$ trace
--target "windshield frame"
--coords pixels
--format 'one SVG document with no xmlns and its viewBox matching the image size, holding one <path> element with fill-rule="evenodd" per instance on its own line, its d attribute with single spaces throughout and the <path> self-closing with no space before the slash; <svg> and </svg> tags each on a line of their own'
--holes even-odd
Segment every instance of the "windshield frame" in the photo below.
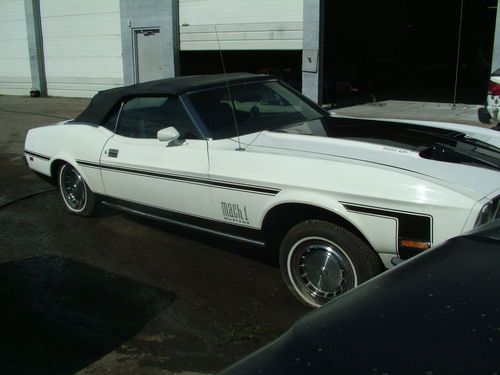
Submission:
<svg viewBox="0 0 500 375">
<path fill-rule="evenodd" d="M 198 112 L 190 97 L 190 95 L 211 91 L 214 91 L 223 89 L 227 90 L 227 84 L 213 85 L 212 87 L 189 91 L 182 94 L 180 98 L 198 128 L 206 139 L 212 139 L 216 140 L 221 139 L 229 139 L 236 138 L 237 134 L 230 136 L 215 136 L 206 125 L 204 121 Z M 293 95 L 311 107 L 315 111 L 319 113 L 317 119 L 331 116 L 330 113 L 313 101 L 281 80 L 274 78 L 269 79 L 256 81 L 241 82 L 234 84 L 229 83 L 229 89 L 237 87 L 247 86 L 259 84 L 272 83 L 276 82 L 287 90 Z M 283 124 L 279 124 L 274 127 L 269 127 L 255 131 L 246 132 L 239 130 L 239 135 L 242 136 L 267 130 L 272 131 L 283 127 Z"/>
</svg>

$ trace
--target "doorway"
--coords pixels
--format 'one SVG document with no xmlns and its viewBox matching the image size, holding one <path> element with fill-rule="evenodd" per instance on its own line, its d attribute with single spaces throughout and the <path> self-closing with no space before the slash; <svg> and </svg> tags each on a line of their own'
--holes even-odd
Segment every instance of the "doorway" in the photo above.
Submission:
<svg viewBox="0 0 500 375">
<path fill-rule="evenodd" d="M 160 28 L 142 28 L 133 30 L 133 37 L 135 60 L 134 69 L 135 83 L 139 83 L 164 78 L 161 49 L 162 49 L 161 43 Z"/>
<path fill-rule="evenodd" d="M 273 75 L 286 82 L 299 91 L 301 90 L 301 58 L 302 52 L 299 50 L 223 50 L 223 56 L 225 67 L 228 73 L 233 72 L 243 72 Z M 219 50 L 211 50 L 209 51 L 181 51 L 180 58 L 181 75 L 217 74 L 223 72 L 220 54 Z"/>
</svg>

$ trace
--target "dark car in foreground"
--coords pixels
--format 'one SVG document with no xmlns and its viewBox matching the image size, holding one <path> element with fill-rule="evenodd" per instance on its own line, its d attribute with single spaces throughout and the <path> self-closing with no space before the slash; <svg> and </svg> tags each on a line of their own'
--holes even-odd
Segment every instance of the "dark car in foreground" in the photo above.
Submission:
<svg viewBox="0 0 500 375">
<path fill-rule="evenodd" d="M 302 318 L 287 332 L 277 340 L 222 372 L 223 375 L 266 374 L 439 374 L 500 374 L 500 219 L 468 234 L 454 238 L 437 247 L 414 258 L 377 277 Z"/>
</svg>

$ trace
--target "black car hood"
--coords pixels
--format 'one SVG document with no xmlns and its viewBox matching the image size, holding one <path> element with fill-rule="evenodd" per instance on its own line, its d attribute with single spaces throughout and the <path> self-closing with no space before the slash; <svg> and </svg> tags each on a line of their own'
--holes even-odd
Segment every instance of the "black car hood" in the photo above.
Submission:
<svg viewBox="0 0 500 375">
<path fill-rule="evenodd" d="M 457 374 L 493 374 L 500 370 L 500 301 L 498 294 L 500 254 L 500 221 L 481 231 L 453 239 L 377 277 L 304 317 L 292 329 L 279 339 L 227 370 L 223 374 Z"/>
</svg>

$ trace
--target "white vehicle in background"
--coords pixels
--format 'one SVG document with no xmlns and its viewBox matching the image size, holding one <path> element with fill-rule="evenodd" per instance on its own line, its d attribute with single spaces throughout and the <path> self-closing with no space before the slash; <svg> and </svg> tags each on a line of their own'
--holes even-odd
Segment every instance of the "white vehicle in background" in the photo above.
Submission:
<svg viewBox="0 0 500 375">
<path fill-rule="evenodd" d="M 478 109 L 478 117 L 481 122 L 487 124 L 496 123 L 497 125 L 500 121 L 499 115 L 500 107 L 500 69 L 498 69 L 490 76 L 490 81 L 488 85 L 488 92 L 487 99 L 485 107 Z"/>
<path fill-rule="evenodd" d="M 99 92 L 87 109 L 74 120 L 30 130 L 25 141 L 25 157 L 30 168 L 58 185 L 66 208 L 73 214 L 88 216 L 101 204 L 143 216 L 276 250 L 284 280 L 294 295 L 307 305 L 318 306 L 351 289 L 390 266 L 395 258 L 406 259 L 452 237 L 500 217 L 500 133 L 487 129 L 456 124 L 428 122 L 360 119 L 334 117 L 317 105 L 271 76 L 240 74 L 186 77 L 156 81 Z"/>
</svg>

